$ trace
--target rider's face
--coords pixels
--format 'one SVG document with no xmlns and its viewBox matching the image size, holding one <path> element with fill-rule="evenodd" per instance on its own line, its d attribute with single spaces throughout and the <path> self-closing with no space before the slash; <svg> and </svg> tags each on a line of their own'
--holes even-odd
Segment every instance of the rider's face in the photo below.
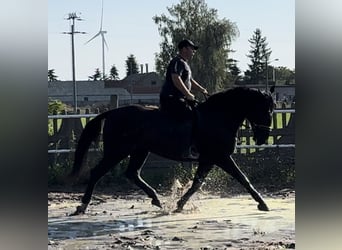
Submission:
<svg viewBox="0 0 342 250">
<path fill-rule="evenodd" d="M 187 48 L 186 46 L 186 50 L 187 58 L 190 59 L 193 57 L 196 51 L 192 46 L 188 46 Z"/>
</svg>

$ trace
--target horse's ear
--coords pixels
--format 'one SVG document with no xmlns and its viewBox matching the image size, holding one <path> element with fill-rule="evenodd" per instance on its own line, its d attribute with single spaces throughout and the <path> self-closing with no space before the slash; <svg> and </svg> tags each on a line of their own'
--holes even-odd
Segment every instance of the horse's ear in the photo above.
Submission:
<svg viewBox="0 0 342 250">
<path fill-rule="evenodd" d="M 275 89 L 275 86 L 274 85 L 270 87 L 270 93 L 274 93 Z"/>
</svg>

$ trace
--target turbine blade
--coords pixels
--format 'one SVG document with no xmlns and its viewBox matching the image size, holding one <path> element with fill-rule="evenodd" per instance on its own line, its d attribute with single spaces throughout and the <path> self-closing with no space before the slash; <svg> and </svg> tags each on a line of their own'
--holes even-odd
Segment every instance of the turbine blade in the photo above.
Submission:
<svg viewBox="0 0 342 250">
<path fill-rule="evenodd" d="M 100 31 L 102 31 L 103 17 L 103 0 L 102 1 L 102 7 L 101 18 L 101 22 Z"/>
<path fill-rule="evenodd" d="M 85 44 L 89 43 L 91 41 L 101 34 L 101 32 L 98 32 L 97 34 L 93 36 L 90 40 L 88 40 Z"/>
<path fill-rule="evenodd" d="M 101 33 L 103 41 L 106 46 L 107 50 L 109 49 L 106 41 L 104 35 L 104 33 Z"/>
</svg>

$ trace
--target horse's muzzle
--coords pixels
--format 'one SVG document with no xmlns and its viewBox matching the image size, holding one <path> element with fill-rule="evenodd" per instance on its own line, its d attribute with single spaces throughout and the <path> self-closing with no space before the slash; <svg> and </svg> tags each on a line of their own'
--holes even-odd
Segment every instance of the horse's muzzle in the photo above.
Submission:
<svg viewBox="0 0 342 250">
<path fill-rule="evenodd" d="M 254 124 L 252 125 L 253 135 L 254 133 L 253 139 L 256 143 L 256 145 L 260 145 L 267 144 L 267 141 L 271 130 L 270 127 L 269 127 L 262 125 Z"/>
</svg>

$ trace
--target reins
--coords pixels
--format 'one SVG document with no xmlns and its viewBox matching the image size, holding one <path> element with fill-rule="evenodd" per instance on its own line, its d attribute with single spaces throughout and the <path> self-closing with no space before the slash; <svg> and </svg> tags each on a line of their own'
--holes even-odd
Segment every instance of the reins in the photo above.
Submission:
<svg viewBox="0 0 342 250">
<path fill-rule="evenodd" d="M 205 100 L 207 101 L 208 97 L 212 96 L 208 93 L 206 94 L 202 92 L 201 92 L 203 95 Z"/>
<path fill-rule="evenodd" d="M 188 105 L 192 108 L 194 108 L 199 104 L 202 102 L 197 99 L 192 100 L 186 99 L 184 99 Z M 202 92 L 203 95 L 206 102 L 208 99 L 209 96 L 210 98 L 210 94 L 206 94 Z"/>
</svg>

